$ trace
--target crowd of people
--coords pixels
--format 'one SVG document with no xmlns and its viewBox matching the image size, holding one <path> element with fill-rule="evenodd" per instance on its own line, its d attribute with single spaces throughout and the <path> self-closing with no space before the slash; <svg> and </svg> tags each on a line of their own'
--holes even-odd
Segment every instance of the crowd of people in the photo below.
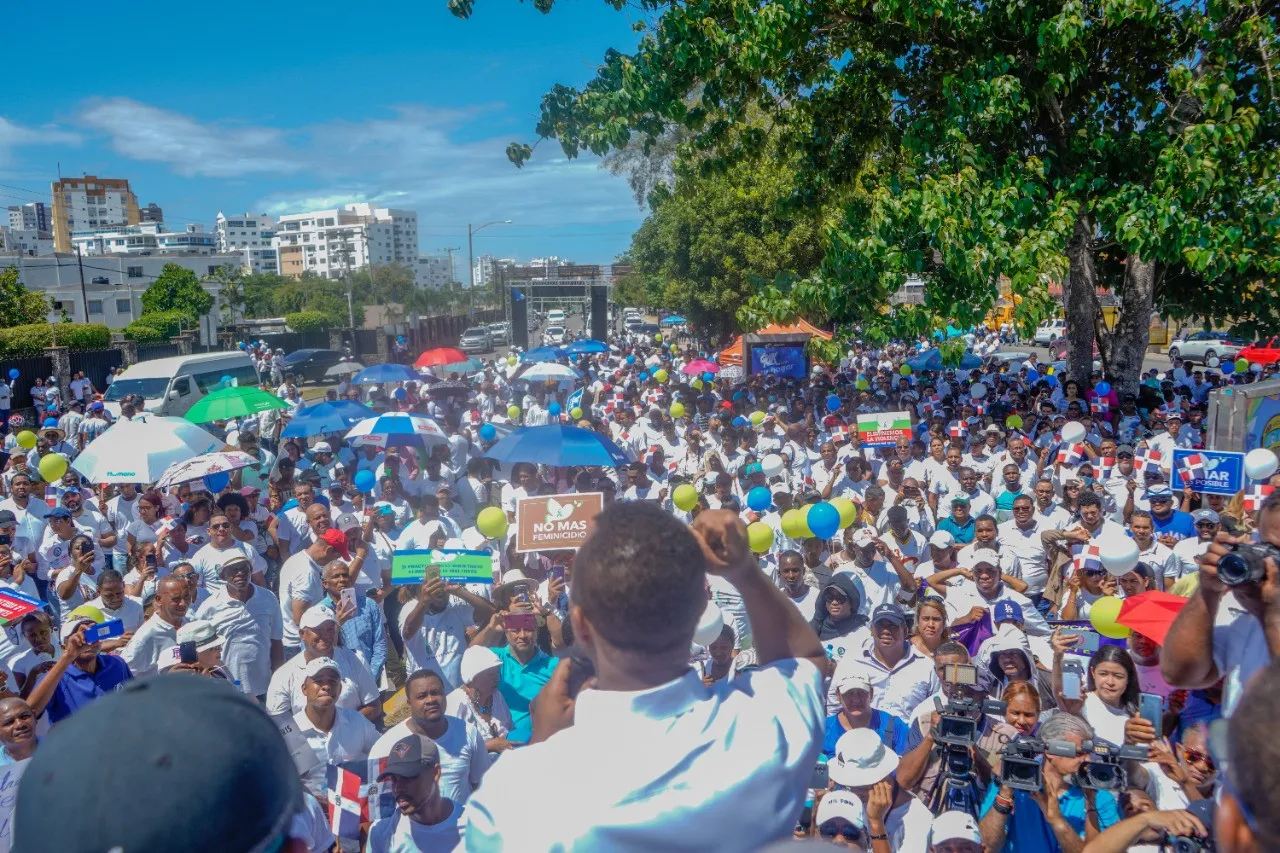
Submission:
<svg viewBox="0 0 1280 853">
<path fill-rule="evenodd" d="M 801 377 L 751 375 L 735 382 L 689 365 L 707 354 L 658 340 L 563 360 L 581 379 L 530 383 L 517 356 L 446 383 L 347 384 L 324 396 L 431 417 L 445 438 L 413 447 L 358 446 L 340 433 L 284 438 L 302 397 L 276 353 L 260 352 L 264 387 L 295 406 L 203 426 L 257 462 L 214 484 L 85 483 L 73 461 L 91 443 L 117 440 L 91 385 L 65 401 L 46 392 L 37 424 L 9 419 L 0 478 L 0 587 L 41 605 L 0 629 L 0 766 L 69 759 L 60 736 L 149 701 L 152 684 L 204 678 L 262 708 L 283 732 L 297 793 L 254 850 L 746 850 L 791 837 L 878 853 L 1149 850 L 1190 838 L 1231 851 L 1275 849 L 1280 832 L 1267 709 L 1280 684 L 1270 660 L 1280 638 L 1278 479 L 1232 496 L 1196 493 L 1173 465 L 1173 450 L 1203 448 L 1207 396 L 1215 386 L 1270 378 L 1275 368 L 1230 373 L 1179 364 L 1121 394 L 1100 375 L 1068 377 L 1032 357 L 969 369 L 912 370 L 929 341 L 857 348 Z M 600 433 L 629 460 L 618 467 L 499 464 L 485 454 L 507 431 L 564 422 Z M 599 492 L 604 508 L 580 551 L 519 551 L 515 521 L 521 498 Z M 391 583 L 396 553 L 440 547 L 490 551 L 492 583 Z M 15 849 L 39 850 L 60 817 L 38 804 L 65 800 L 81 779 L 27 771 L 18 788 Z M 1153 592 L 1180 603 L 1166 635 L 1100 634 L 1093 609 Z M 890 440 L 863 441 L 858 417 L 907 412 Z M 1115 573 L 1098 553 L 1121 538 L 1136 543 L 1137 564 Z M 1224 582 L 1217 565 L 1247 552 L 1259 568 L 1245 583 Z M 840 508 L 840 526 L 819 536 L 805 520 L 819 506 Z M 60 453 L 73 463 L 56 483 L 43 481 L 40 460 Z M 489 507 L 507 517 L 505 534 L 477 526 Z M 120 419 L 147 418 L 140 401 L 123 400 Z M 974 348 L 990 356 L 999 342 L 980 338 Z M 35 432 L 34 449 L 17 442 L 23 428 Z"/>
</svg>

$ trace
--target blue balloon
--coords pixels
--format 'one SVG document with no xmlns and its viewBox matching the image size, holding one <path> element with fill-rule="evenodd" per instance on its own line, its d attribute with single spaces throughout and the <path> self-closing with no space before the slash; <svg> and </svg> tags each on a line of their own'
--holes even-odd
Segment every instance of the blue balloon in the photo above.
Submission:
<svg viewBox="0 0 1280 853">
<path fill-rule="evenodd" d="M 832 394 L 826 398 L 826 406 L 830 412 L 837 412 L 841 407 L 842 403 L 838 395 Z"/>
<path fill-rule="evenodd" d="M 744 416 L 738 416 L 734 418 L 732 423 L 734 427 L 742 428 L 746 426 L 749 422 Z"/>
<path fill-rule="evenodd" d="M 1045 377 L 1046 382 L 1051 388 L 1055 388 L 1058 386 L 1059 382 L 1056 375 L 1050 374 Z"/>
<path fill-rule="evenodd" d="M 715 378 L 714 373 L 707 371 L 702 374 L 702 378 L 704 382 L 713 382 Z"/>
<path fill-rule="evenodd" d="M 1038 381 L 1040 377 L 1037 371 L 1033 370 L 1029 370 L 1027 373 L 1026 378 L 1029 383 L 1034 383 Z"/>
<path fill-rule="evenodd" d="M 396 388 L 393 393 L 394 398 L 398 401 L 403 401 L 407 399 L 407 393 L 406 389 L 402 388 Z"/>
<path fill-rule="evenodd" d="M 1096 384 L 1094 389 L 1097 395 L 1104 397 L 1108 395 L 1111 389 L 1109 383 L 1103 381 Z"/>
<path fill-rule="evenodd" d="M 749 491 L 747 495 L 747 503 L 749 508 L 758 512 L 765 512 L 772 504 L 772 497 L 769 489 L 764 486 L 756 486 Z"/>
<path fill-rule="evenodd" d="M 367 469 L 362 469 L 354 475 L 352 481 L 354 486 L 360 491 L 366 493 L 370 493 L 376 484 L 376 480 L 373 472 Z"/>
<path fill-rule="evenodd" d="M 641 372 L 638 376 L 638 380 L 642 382 L 649 380 L 649 374 L 646 372 Z"/>
<path fill-rule="evenodd" d="M 8 372 L 9 377 L 14 380 L 18 379 L 20 375 L 20 371 L 16 368 L 10 368 Z"/>
<path fill-rule="evenodd" d="M 551 417 L 558 417 L 561 413 L 562 409 L 560 404 L 557 402 L 551 402 L 548 407 L 548 412 Z"/>
<path fill-rule="evenodd" d="M 228 472 L 215 472 L 203 477 L 205 487 L 211 492 L 217 494 L 227 487 L 230 481 L 230 476 Z"/>
<path fill-rule="evenodd" d="M 1221 372 L 1225 375 L 1230 375 L 1234 373 L 1234 362 L 1227 361 L 1221 364 Z"/>
<path fill-rule="evenodd" d="M 809 528 L 813 533 L 815 537 L 824 540 L 830 539 L 839 531 L 840 518 L 839 511 L 829 503 L 824 501 L 811 506 L 808 512 L 806 520 Z"/>
<path fill-rule="evenodd" d="M 45 428 L 57 428 L 58 423 L 57 418 L 49 417 L 44 419 L 42 426 Z"/>
<path fill-rule="evenodd" d="M 487 441 L 492 441 L 497 437 L 496 428 L 491 424 L 486 423 L 481 426 L 479 430 L 479 434 L 482 440 Z"/>
<path fill-rule="evenodd" d="M 625 361 L 629 364 L 634 364 L 636 360 L 634 355 L 628 355 Z"/>
</svg>

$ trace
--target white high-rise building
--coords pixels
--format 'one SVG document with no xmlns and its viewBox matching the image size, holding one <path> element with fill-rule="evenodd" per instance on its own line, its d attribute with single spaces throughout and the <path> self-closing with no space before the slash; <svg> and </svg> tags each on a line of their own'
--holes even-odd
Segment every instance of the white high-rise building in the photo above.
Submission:
<svg viewBox="0 0 1280 853">
<path fill-rule="evenodd" d="M 13 230 L 24 231 L 39 231 L 52 232 L 51 220 L 49 207 L 42 202 L 32 202 L 8 207 L 8 227 Z"/>
<path fill-rule="evenodd" d="M 473 278 L 476 288 L 486 288 L 490 286 L 496 276 L 496 270 L 500 267 L 508 267 L 517 265 L 516 259 L 507 258 L 496 258 L 488 253 L 478 257 L 475 261 L 473 269 Z"/>
<path fill-rule="evenodd" d="M 217 250 L 221 253 L 241 252 L 244 256 L 244 271 L 255 273 L 279 273 L 277 251 L 274 245 L 275 233 L 275 219 L 265 214 L 254 215 L 248 213 L 227 217 L 220 210 L 216 216 L 214 233 L 217 244 Z"/>
<path fill-rule="evenodd" d="M 453 278 L 449 257 L 436 256 L 420 256 L 414 264 L 415 282 L 418 287 L 442 288 L 447 287 Z"/>
<path fill-rule="evenodd" d="M 341 279 L 349 269 L 354 272 L 371 264 L 377 265 L 402 264 L 415 269 L 418 259 L 417 212 L 397 209 L 375 208 L 366 203 L 353 203 L 340 208 L 280 216 L 277 222 L 274 241 L 281 275 L 298 279 L 307 271 L 326 278 Z"/>
<path fill-rule="evenodd" d="M 188 254 L 210 255 L 218 251 L 214 235 L 203 231 L 203 226 L 193 224 L 180 231 L 169 231 L 163 223 L 143 223 L 136 225 L 77 230 L 71 233 L 73 251 L 78 249 L 83 256 L 113 255 Z"/>
</svg>

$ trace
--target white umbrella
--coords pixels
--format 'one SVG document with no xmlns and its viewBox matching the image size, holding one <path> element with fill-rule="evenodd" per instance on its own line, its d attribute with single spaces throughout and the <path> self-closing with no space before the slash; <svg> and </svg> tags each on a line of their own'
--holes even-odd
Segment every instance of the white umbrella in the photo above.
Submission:
<svg viewBox="0 0 1280 853">
<path fill-rule="evenodd" d="M 571 367 L 553 362 L 540 362 L 530 366 L 516 378 L 532 381 L 542 380 L 573 381 L 581 378 L 581 374 Z"/>
<path fill-rule="evenodd" d="M 221 450 L 226 444 L 197 425 L 182 418 L 153 416 L 143 420 L 121 420 L 92 441 L 70 466 L 93 483 L 152 483 L 159 479 L 170 466 L 196 456 Z"/>
<path fill-rule="evenodd" d="M 182 483 L 201 479 L 208 475 L 231 471 L 257 464 L 259 460 L 241 451 L 228 451 L 209 453 L 175 463 L 168 468 L 156 483 L 157 487 L 163 488 Z"/>
<path fill-rule="evenodd" d="M 381 448 L 404 446 L 430 447 L 447 443 L 448 438 L 435 421 L 424 416 L 402 412 L 391 412 L 360 421 L 346 434 L 345 440 L 354 447 L 374 446 Z"/>
<path fill-rule="evenodd" d="M 326 370 L 325 376 L 340 376 L 358 373 L 366 368 L 365 366 L 357 362 L 341 362 L 332 366 Z"/>
</svg>

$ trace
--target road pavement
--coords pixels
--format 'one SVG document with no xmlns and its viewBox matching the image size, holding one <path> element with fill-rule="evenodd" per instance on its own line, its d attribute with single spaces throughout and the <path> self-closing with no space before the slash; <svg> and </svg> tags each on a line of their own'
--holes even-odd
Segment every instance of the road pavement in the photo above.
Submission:
<svg viewBox="0 0 1280 853">
<path fill-rule="evenodd" d="M 1048 347 L 1035 345 L 1019 344 L 1001 345 L 1000 352 L 1019 352 L 1036 353 L 1040 362 L 1045 364 L 1052 363 L 1053 359 Z M 1164 352 L 1153 352 L 1149 350 L 1144 357 L 1143 364 L 1143 371 L 1153 368 L 1159 371 L 1168 371 L 1171 367 L 1170 360 Z"/>
</svg>

